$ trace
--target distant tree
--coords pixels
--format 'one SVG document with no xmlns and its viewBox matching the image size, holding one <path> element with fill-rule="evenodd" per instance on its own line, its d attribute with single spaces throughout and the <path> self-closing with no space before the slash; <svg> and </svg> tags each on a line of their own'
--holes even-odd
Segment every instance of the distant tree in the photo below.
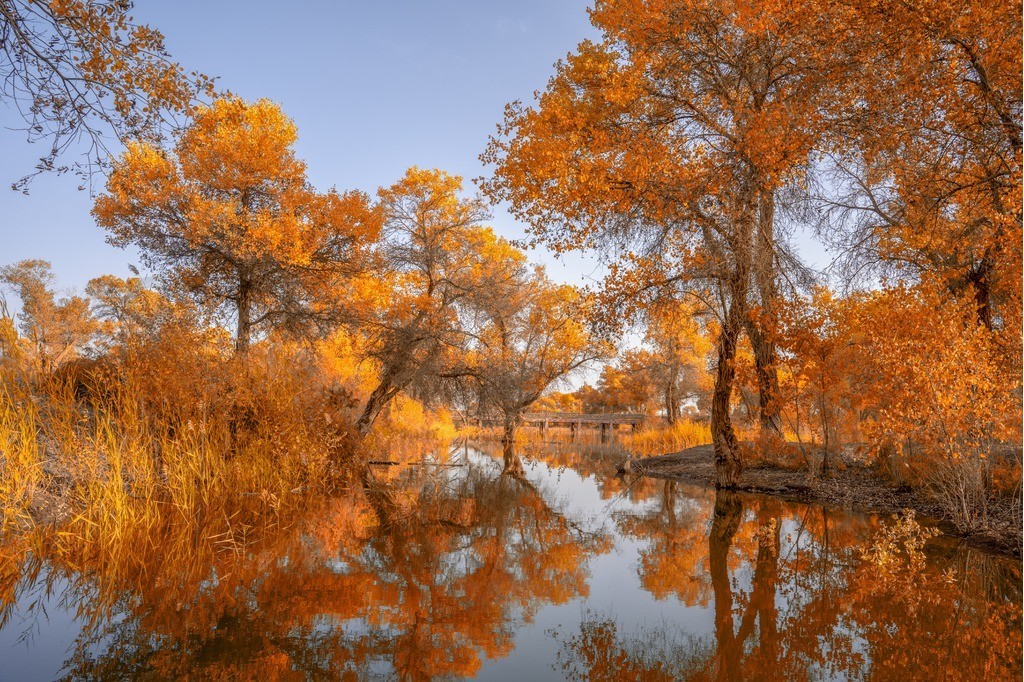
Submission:
<svg viewBox="0 0 1024 682">
<path fill-rule="evenodd" d="M 574 412 L 580 409 L 579 401 L 575 393 L 558 391 L 548 391 L 536 404 L 536 408 L 540 410 L 562 412 Z"/>
<path fill-rule="evenodd" d="M 513 450 L 515 435 L 525 411 L 539 399 L 548 388 L 586 365 L 609 354 L 608 345 L 591 334 L 586 324 L 588 300 L 574 286 L 554 284 L 539 268 L 528 272 L 501 296 L 479 301 L 482 317 L 479 329 L 475 334 L 469 362 L 472 367 L 468 372 L 478 384 L 481 404 L 487 409 L 497 412 L 502 418 L 505 473 L 516 476 L 523 475 L 522 463 Z"/>
<path fill-rule="evenodd" d="M 645 367 L 627 364 L 627 359 L 624 357 L 621 368 L 613 364 L 608 364 L 603 367 L 599 377 L 597 389 L 602 397 L 602 407 L 610 411 L 620 412 L 643 411 L 649 401 L 652 387 Z"/>
<path fill-rule="evenodd" d="M 792 426 L 799 440 L 804 429 L 822 445 L 821 473 L 827 473 L 830 466 L 830 455 L 841 445 L 843 436 L 857 432 L 860 414 L 873 391 L 859 391 L 854 388 L 857 365 L 867 365 L 860 356 L 864 351 L 862 330 L 856 321 L 864 305 L 860 296 L 837 298 L 828 289 L 820 288 L 806 300 L 792 303 L 786 310 L 779 344 L 785 351 L 783 362 L 786 369 L 784 385 L 793 419 Z"/>
<path fill-rule="evenodd" d="M 648 324 L 644 342 L 650 350 L 641 351 L 627 362 L 635 372 L 644 366 L 652 384 L 658 390 L 668 423 L 672 424 L 679 418 L 681 405 L 684 401 L 698 397 L 711 353 L 713 341 L 697 315 L 698 309 L 693 305 L 673 301 L 652 306 L 647 314 Z"/>
<path fill-rule="evenodd" d="M 358 192 L 316 191 L 307 181 L 305 164 L 294 156 L 297 128 L 276 105 L 264 99 L 250 104 L 239 99 L 221 99 L 197 112 L 194 123 L 181 135 L 170 152 L 147 143 L 131 143 L 109 177 L 105 194 L 97 199 L 93 213 L 98 223 L 110 231 L 109 241 L 116 246 L 134 245 L 141 250 L 143 262 L 156 270 L 159 282 L 172 294 L 186 296 L 202 306 L 234 314 L 237 353 L 247 352 L 253 334 L 273 326 L 288 325 L 298 328 L 336 325 L 345 314 L 349 297 L 338 293 L 365 264 L 380 228 L 379 215 L 366 195 Z"/>
<path fill-rule="evenodd" d="M 602 392 L 597 388 L 589 384 L 584 384 L 573 393 L 583 412 L 592 413 L 600 412 L 606 410 L 606 401 Z"/>
<path fill-rule="evenodd" d="M 414 389 L 424 392 L 434 391 L 444 375 L 457 376 L 466 342 L 466 320 L 462 317 L 472 296 L 482 300 L 495 297 L 525 264 L 525 256 L 481 224 L 488 216 L 486 205 L 480 199 L 461 198 L 462 179 L 439 170 L 409 169 L 400 181 L 379 191 L 380 206 L 383 213 L 382 266 L 372 277 L 380 288 L 376 303 L 356 324 L 367 337 L 366 354 L 377 366 L 378 381 L 368 398 L 357 421 L 357 431 L 365 436 L 383 409 L 402 391 Z"/>
<path fill-rule="evenodd" d="M 88 281 L 86 292 L 91 300 L 92 311 L 100 324 L 99 345 L 108 349 L 131 347 L 141 342 L 157 340 L 173 323 L 194 324 L 192 311 L 188 306 L 172 301 L 156 290 L 147 286 L 139 277 L 122 278 L 112 275 L 104 275 Z"/>
<path fill-rule="evenodd" d="M 88 299 L 79 296 L 59 297 L 54 289 L 54 277 L 49 263 L 41 260 L 27 260 L 0 268 L 0 286 L 16 294 L 21 302 L 21 310 L 18 316 L 22 340 L 41 374 L 49 374 L 67 361 L 74 359 L 85 349 L 98 326 L 96 321 L 91 314 Z"/>
<path fill-rule="evenodd" d="M 85 180 L 108 162 L 111 144 L 139 139 L 158 140 L 176 115 L 188 115 L 200 96 L 212 94 L 212 80 L 202 74 L 185 72 L 166 52 L 161 34 L 147 25 L 135 23 L 131 15 L 133 3 L 128 0 L 0 0 L 0 91 L 5 102 L 22 116 L 29 142 L 43 141 L 50 145 L 34 172 L 13 185 L 23 190 L 32 176 L 41 172 L 74 170 Z M 84 159 L 62 166 L 59 159 L 68 149 L 85 142 Z"/>
</svg>

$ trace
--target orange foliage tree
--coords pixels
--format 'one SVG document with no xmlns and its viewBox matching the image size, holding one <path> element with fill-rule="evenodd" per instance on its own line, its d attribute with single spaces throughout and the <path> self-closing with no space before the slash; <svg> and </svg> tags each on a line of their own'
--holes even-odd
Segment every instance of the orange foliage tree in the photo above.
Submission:
<svg viewBox="0 0 1024 682">
<path fill-rule="evenodd" d="M 378 382 L 367 399 L 356 425 L 359 433 L 365 435 L 383 409 L 400 392 L 420 382 L 424 390 L 444 374 L 456 374 L 467 336 L 464 321 L 460 316 L 473 296 L 494 296 L 518 274 L 526 258 L 481 223 L 488 216 L 483 201 L 461 197 L 462 179 L 439 170 L 428 170 L 411 167 L 400 181 L 378 192 L 384 220 L 381 268 L 368 283 L 378 289 L 372 303 L 357 321 L 360 333 L 366 337 L 365 353 L 376 363 Z"/>
<path fill-rule="evenodd" d="M 645 412 L 652 388 L 645 366 L 640 366 L 636 361 L 639 357 L 635 354 L 627 354 L 621 361 L 621 367 L 610 363 L 602 368 L 594 396 L 598 402 L 591 405 L 602 410 L 614 412 Z"/>
<path fill-rule="evenodd" d="M 820 133 L 821 117 L 815 113 L 831 97 L 841 60 L 812 44 L 822 18 L 810 6 L 686 1 L 653 4 L 624 0 L 598 2 L 590 19 L 604 35 L 600 43 L 584 42 L 558 69 L 533 109 L 510 104 L 503 124 L 482 158 L 494 166 L 494 176 L 483 185 L 491 197 L 510 201 L 514 213 L 529 224 L 533 236 L 560 250 L 616 245 L 620 254 L 609 278 L 629 294 L 668 284 L 712 292 L 711 303 L 720 320 L 717 373 L 711 410 L 719 485 L 735 486 L 742 468 L 739 447 L 729 416 L 737 339 L 746 330 L 756 352 L 762 426 L 778 431 L 777 371 L 772 327 L 778 300 L 778 266 L 789 258 L 776 231 L 775 202 L 780 189 L 799 181 Z"/>
<path fill-rule="evenodd" d="M 88 300 L 80 296 L 59 297 L 54 290 L 54 277 L 50 270 L 50 264 L 41 260 L 28 260 L 0 268 L 0 286 L 14 292 L 21 299 L 20 323 L 21 339 L 20 343 L 27 345 L 28 355 L 42 374 L 48 374 L 84 351 L 97 327 L 97 322 L 91 313 Z M 7 319 L 5 306 L 3 319 Z"/>
<path fill-rule="evenodd" d="M 818 288 L 806 299 L 799 299 L 788 304 L 782 315 L 780 345 L 784 350 L 782 364 L 784 368 L 783 393 L 787 404 L 783 414 L 790 418 L 793 430 L 800 441 L 805 430 L 822 448 L 821 472 L 829 471 L 831 453 L 846 440 L 856 442 L 859 434 L 859 423 L 865 399 L 856 380 L 856 370 L 862 350 L 855 345 L 856 326 L 852 316 L 857 301 L 853 298 L 839 298 L 827 289 Z"/>
<path fill-rule="evenodd" d="M 478 297 L 476 302 L 481 318 L 480 328 L 473 335 L 469 365 L 464 371 L 477 386 L 481 410 L 497 410 L 503 421 L 503 442 L 505 449 L 506 473 L 522 475 L 522 465 L 512 450 L 516 430 L 521 422 L 523 413 L 554 383 L 567 378 L 588 363 L 607 355 L 610 351 L 606 343 L 592 335 L 585 322 L 589 314 L 589 300 L 576 287 L 552 283 L 540 269 L 522 271 L 519 278 L 498 297 Z"/>
<path fill-rule="evenodd" d="M 139 277 L 121 278 L 111 275 L 104 275 L 88 281 L 86 292 L 90 299 L 93 313 L 100 321 L 101 325 L 96 343 L 98 349 L 107 352 L 119 352 L 132 349 L 144 342 L 155 342 L 172 324 L 187 324 L 197 326 L 196 321 L 191 319 L 193 312 L 183 305 L 173 302 L 156 290 L 147 286 Z"/>
<path fill-rule="evenodd" d="M 131 143 L 107 180 L 107 193 L 97 199 L 93 213 L 98 223 L 109 230 L 112 245 L 139 247 L 144 262 L 155 269 L 167 289 L 195 300 L 198 304 L 233 312 L 237 353 L 246 353 L 253 334 L 273 325 L 336 324 L 345 311 L 344 298 L 338 292 L 364 264 L 368 247 L 376 238 L 380 227 L 379 215 L 365 195 L 357 192 L 317 192 L 307 181 L 305 164 L 294 155 L 297 128 L 276 105 L 264 99 L 250 104 L 239 99 L 221 99 L 198 111 L 194 121 L 169 151 L 144 142 Z"/>
<path fill-rule="evenodd" d="M 695 398 L 699 395 L 711 348 L 711 340 L 698 315 L 699 310 L 692 304 L 680 302 L 658 302 L 650 308 L 647 314 L 649 319 L 644 341 L 651 350 L 641 351 L 633 363 L 645 366 L 652 382 L 657 388 L 662 398 L 666 421 L 673 425 L 680 416 L 680 407 L 683 400 Z"/>
</svg>

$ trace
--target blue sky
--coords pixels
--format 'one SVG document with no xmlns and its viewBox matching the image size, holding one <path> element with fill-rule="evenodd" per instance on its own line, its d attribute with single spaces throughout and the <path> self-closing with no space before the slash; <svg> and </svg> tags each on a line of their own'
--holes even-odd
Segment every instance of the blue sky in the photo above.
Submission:
<svg viewBox="0 0 1024 682">
<path fill-rule="evenodd" d="M 455 0 L 352 2 L 251 2 L 219 0 L 137 0 L 134 17 L 163 31 L 170 53 L 183 65 L 219 77 L 219 85 L 249 99 L 264 97 L 277 101 L 299 126 L 298 154 L 307 161 L 311 180 L 319 187 L 372 191 L 399 178 L 408 166 L 438 167 L 463 176 L 472 191 L 471 179 L 484 172 L 477 158 L 510 100 L 531 98 L 553 72 L 552 65 L 585 38 L 594 37 L 583 0 L 523 0 L 511 3 Z M 90 216 L 91 198 L 74 177 L 42 176 L 34 181 L 27 196 L 8 189 L 9 183 L 32 169 L 43 148 L 25 143 L 23 133 L 8 129 L 21 123 L 12 110 L 0 105 L 0 221 L 3 239 L 0 265 L 31 257 L 50 260 L 61 287 L 80 288 L 92 277 L 105 273 L 128 275 L 128 263 L 138 263 L 134 253 L 111 247 Z M 580 282 L 594 271 L 594 264 L 579 257 L 560 263 L 542 253 L 533 253 L 557 279 Z M 503 235 L 516 238 L 521 230 L 505 212 L 496 208 L 492 225 Z"/>
</svg>

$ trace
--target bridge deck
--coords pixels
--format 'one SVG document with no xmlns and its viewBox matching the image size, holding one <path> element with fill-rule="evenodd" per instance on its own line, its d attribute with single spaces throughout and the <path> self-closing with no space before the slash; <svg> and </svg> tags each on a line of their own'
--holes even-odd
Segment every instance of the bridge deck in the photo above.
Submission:
<svg viewBox="0 0 1024 682">
<path fill-rule="evenodd" d="M 567 412 L 532 412 L 523 414 L 522 421 L 523 425 L 536 425 L 545 426 L 568 425 L 573 427 L 584 426 L 600 426 L 629 425 L 637 427 L 647 421 L 647 415 L 636 413 L 589 413 Z M 502 419 L 492 417 L 477 420 L 483 424 L 490 425 L 501 425 Z"/>
<path fill-rule="evenodd" d="M 603 424 L 633 424 L 645 422 L 648 416 L 638 413 L 585 413 L 563 412 L 533 412 L 524 414 L 523 418 L 524 422 L 572 423 Z"/>
</svg>

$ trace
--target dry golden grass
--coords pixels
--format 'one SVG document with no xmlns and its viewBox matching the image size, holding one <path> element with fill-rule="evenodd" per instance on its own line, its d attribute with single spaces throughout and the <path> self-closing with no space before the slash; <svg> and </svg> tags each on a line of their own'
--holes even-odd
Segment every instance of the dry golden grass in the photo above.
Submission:
<svg viewBox="0 0 1024 682">
<path fill-rule="evenodd" d="M 44 477 L 37 430 L 38 416 L 36 407 L 28 397 L 5 385 L 0 385 L 0 509 L 2 513 L 0 520 L 0 536 L 10 528 L 21 526 L 29 521 L 33 496 Z"/>
<path fill-rule="evenodd" d="M 215 532 L 231 543 L 241 530 L 263 523 L 258 519 L 328 489 L 351 483 L 353 450 L 352 404 L 325 382 L 314 363 L 304 363 L 302 355 L 279 349 L 251 353 L 244 363 L 203 350 L 191 352 L 177 348 L 154 349 L 45 380 L 0 367 L 0 536 L 9 542 L 44 532 L 48 540 L 101 554 L 138 543 L 156 528 L 174 525 L 184 537 L 214 516 L 226 520 Z M 456 432 L 449 414 L 424 411 L 419 402 L 403 400 L 363 446 L 388 455 L 407 450 L 406 460 L 442 447 Z"/>
<path fill-rule="evenodd" d="M 699 445 L 711 443 L 712 440 L 709 425 L 687 420 L 678 420 L 672 425 L 659 425 L 645 428 L 637 432 L 621 436 L 622 443 L 635 454 L 641 456 L 651 456 L 675 452 Z"/>
</svg>

